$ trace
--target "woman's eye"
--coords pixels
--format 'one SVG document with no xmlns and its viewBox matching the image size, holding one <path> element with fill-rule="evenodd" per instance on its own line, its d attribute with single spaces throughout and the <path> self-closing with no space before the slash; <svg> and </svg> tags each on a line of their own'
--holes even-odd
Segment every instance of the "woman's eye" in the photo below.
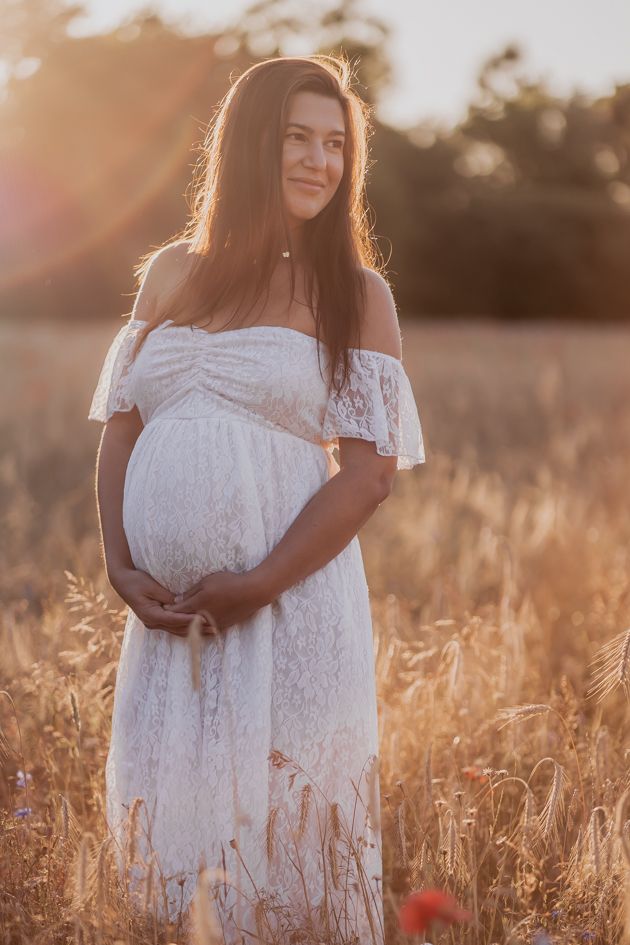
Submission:
<svg viewBox="0 0 630 945">
<path fill-rule="evenodd" d="M 296 138 L 304 140 L 305 139 L 305 135 L 301 133 L 295 132 L 287 133 L 287 137 L 292 138 Z M 340 149 L 343 147 L 343 143 L 340 139 L 335 139 L 329 142 L 334 145 L 336 149 Z"/>
</svg>

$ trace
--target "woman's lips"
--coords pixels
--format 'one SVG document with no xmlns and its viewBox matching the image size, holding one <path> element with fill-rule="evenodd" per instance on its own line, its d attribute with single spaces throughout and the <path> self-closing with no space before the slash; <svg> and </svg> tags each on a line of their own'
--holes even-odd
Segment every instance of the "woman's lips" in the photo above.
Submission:
<svg viewBox="0 0 630 945">
<path fill-rule="evenodd" d="M 296 179 L 289 179 L 298 186 L 303 188 L 309 192 L 314 193 L 323 190 L 323 184 L 314 184 L 303 181 Z"/>
</svg>

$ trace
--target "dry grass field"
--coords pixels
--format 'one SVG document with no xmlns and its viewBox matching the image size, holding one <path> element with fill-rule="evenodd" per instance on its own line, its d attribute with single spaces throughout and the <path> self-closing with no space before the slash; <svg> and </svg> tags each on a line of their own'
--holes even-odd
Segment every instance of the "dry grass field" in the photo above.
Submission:
<svg viewBox="0 0 630 945">
<path fill-rule="evenodd" d="M 387 944 L 408 941 L 397 928 L 396 909 L 407 891 L 427 886 L 448 890 L 474 915 L 469 923 L 427 935 L 435 945 L 630 943 L 630 382 L 628 329 L 462 323 L 403 325 L 404 362 L 415 390 L 426 439 L 427 465 L 399 473 L 393 493 L 363 529 L 361 539 L 372 602 L 381 727 L 380 772 Z M 0 668 L 0 875 L 0 934 L 2 943 L 182 943 L 182 930 L 144 922 L 133 913 L 117 876 L 103 816 L 104 771 L 117 658 L 125 615 L 121 601 L 107 586 L 100 560 L 94 492 L 94 459 L 101 427 L 85 419 L 97 372 L 117 324 L 80 329 L 38 325 L 0 326 L 0 494 L 2 502 Z"/>
</svg>

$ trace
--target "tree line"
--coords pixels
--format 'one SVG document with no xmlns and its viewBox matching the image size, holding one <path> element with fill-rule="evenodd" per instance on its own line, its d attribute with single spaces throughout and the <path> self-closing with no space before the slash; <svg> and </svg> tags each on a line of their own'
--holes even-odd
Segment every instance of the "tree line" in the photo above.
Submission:
<svg viewBox="0 0 630 945">
<path fill-rule="evenodd" d="M 344 52 L 356 64 L 360 95 L 375 104 L 391 79 L 387 25 L 363 12 L 357 0 L 344 0 L 332 11 L 288 12 L 287 0 L 259 0 L 222 33 L 191 34 L 146 10 L 107 34 L 76 36 L 71 27 L 83 10 L 56 0 L 19 0 L 0 9 L 0 53 L 9 74 L 0 101 L 0 309 L 5 317 L 36 316 L 63 319 L 94 319 L 129 310 L 134 286 L 132 267 L 151 246 L 160 245 L 182 226 L 187 216 L 186 192 L 207 123 L 234 76 L 260 58 L 289 52 L 297 37 L 309 36 L 310 52 Z M 627 271 L 630 251 L 630 84 L 617 86 L 609 96 L 557 98 L 543 84 L 528 82 L 520 49 L 511 45 L 482 65 L 464 121 L 449 129 L 422 124 L 402 131 L 375 120 L 368 185 L 374 229 L 402 313 L 417 316 L 481 315 L 506 319 L 533 318 L 626 319 L 630 313 Z"/>
</svg>

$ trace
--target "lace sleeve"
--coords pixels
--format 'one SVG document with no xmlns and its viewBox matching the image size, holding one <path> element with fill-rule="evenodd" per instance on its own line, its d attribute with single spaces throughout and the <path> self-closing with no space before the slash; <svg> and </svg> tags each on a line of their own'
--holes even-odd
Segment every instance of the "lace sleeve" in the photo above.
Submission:
<svg viewBox="0 0 630 945">
<path fill-rule="evenodd" d="M 133 363 L 131 352 L 136 335 L 142 323 L 134 319 L 130 319 L 122 326 L 113 340 L 107 352 L 93 396 L 87 419 L 106 423 L 116 411 L 130 411 L 135 405 L 132 387 Z"/>
<path fill-rule="evenodd" d="M 378 454 L 398 457 L 397 469 L 408 469 L 425 461 L 421 424 L 410 382 L 400 360 L 377 351 L 350 349 L 350 382 L 339 395 L 334 388 L 328 401 L 322 428 L 322 438 L 325 444 L 338 445 L 337 436 L 360 438 L 375 442 Z"/>
</svg>

